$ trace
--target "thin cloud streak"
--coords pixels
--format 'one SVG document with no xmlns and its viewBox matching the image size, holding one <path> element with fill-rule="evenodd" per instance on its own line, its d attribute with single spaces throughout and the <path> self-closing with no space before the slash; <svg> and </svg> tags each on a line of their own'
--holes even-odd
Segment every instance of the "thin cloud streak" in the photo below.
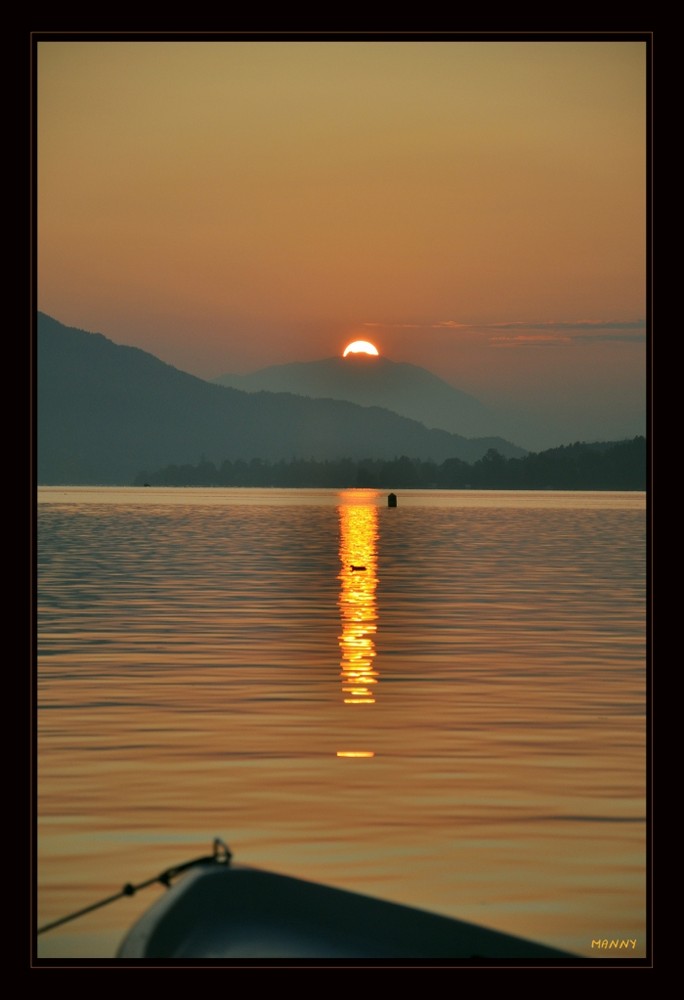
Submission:
<svg viewBox="0 0 684 1000">
<path fill-rule="evenodd" d="M 633 321 L 580 320 L 578 321 L 548 321 L 540 323 L 531 323 L 518 321 L 502 323 L 487 324 L 486 328 L 506 329 L 547 330 L 603 329 L 607 330 L 620 329 L 642 329 L 646 326 L 643 320 Z"/>
<path fill-rule="evenodd" d="M 588 320 L 531 322 L 515 321 L 484 324 L 461 323 L 452 319 L 433 323 L 395 323 L 365 322 L 362 326 L 386 329 L 444 329 L 486 335 L 492 331 L 516 331 L 515 335 L 489 337 L 489 342 L 495 345 L 565 345 L 573 343 L 619 342 L 636 343 L 645 341 L 645 324 L 644 320 L 632 321 Z"/>
<path fill-rule="evenodd" d="M 490 338 L 490 343 L 496 346 L 563 346 L 573 343 L 573 338 L 566 336 L 558 336 L 546 334 L 519 334 L 514 336 L 499 336 Z"/>
<path fill-rule="evenodd" d="M 429 328 L 430 325 L 413 323 L 385 323 L 368 321 L 361 324 L 365 327 L 369 327 L 387 329 L 391 328 L 402 329 L 422 329 Z"/>
</svg>

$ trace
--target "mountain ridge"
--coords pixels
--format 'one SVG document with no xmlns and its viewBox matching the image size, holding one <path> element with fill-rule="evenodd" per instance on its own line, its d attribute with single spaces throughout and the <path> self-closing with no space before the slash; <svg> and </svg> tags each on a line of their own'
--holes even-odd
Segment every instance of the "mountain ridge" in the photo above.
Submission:
<svg viewBox="0 0 684 1000">
<path fill-rule="evenodd" d="M 251 392 L 258 391 L 289 392 L 313 398 L 341 399 L 363 405 L 377 405 L 419 422 L 429 427 L 442 429 L 468 437 L 503 436 L 495 429 L 498 416 L 477 398 L 455 387 L 427 369 L 405 362 L 397 362 L 384 357 L 352 354 L 345 358 L 331 357 L 313 361 L 295 362 L 265 367 L 243 375 L 227 373 L 212 379 L 214 383 Z"/>
<path fill-rule="evenodd" d="M 367 407 L 340 400 L 317 400 L 286 393 L 246 392 L 215 384 L 179 370 L 139 348 L 116 344 L 104 335 L 66 326 L 43 312 L 37 316 L 37 469 L 39 484 L 92 484 L 111 485 L 132 483 L 141 471 L 173 463 L 196 462 L 203 454 L 216 461 L 259 458 L 272 461 L 299 455 L 308 458 L 391 458 L 402 454 L 441 461 L 452 456 L 473 462 L 492 447 L 514 456 L 526 451 L 497 437 L 476 441 L 441 430 L 429 430 L 420 423 L 378 407 Z"/>
</svg>

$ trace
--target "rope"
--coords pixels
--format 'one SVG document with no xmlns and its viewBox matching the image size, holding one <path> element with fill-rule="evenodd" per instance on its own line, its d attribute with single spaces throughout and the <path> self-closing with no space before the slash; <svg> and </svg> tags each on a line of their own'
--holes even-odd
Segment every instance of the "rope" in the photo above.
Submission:
<svg viewBox="0 0 684 1000">
<path fill-rule="evenodd" d="M 197 865 L 213 863 L 229 865 L 232 858 L 232 854 L 224 842 L 216 837 L 213 843 L 213 851 L 211 855 L 199 857 L 169 868 L 158 875 L 136 885 L 127 882 L 120 892 L 64 917 L 50 923 L 38 929 L 37 934 L 41 934 L 52 929 L 111 903 L 124 897 L 133 895 L 138 891 L 156 883 L 161 883 L 168 888 L 172 880 L 184 871 Z"/>
</svg>

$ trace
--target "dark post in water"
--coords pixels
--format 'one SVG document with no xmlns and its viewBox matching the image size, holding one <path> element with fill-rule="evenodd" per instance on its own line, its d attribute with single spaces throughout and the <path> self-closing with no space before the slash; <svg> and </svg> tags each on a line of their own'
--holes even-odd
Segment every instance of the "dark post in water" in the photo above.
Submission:
<svg viewBox="0 0 684 1000">
<path fill-rule="evenodd" d="M 388 507 L 397 507 L 397 499 L 396 494 L 390 493 L 388 496 Z"/>
</svg>

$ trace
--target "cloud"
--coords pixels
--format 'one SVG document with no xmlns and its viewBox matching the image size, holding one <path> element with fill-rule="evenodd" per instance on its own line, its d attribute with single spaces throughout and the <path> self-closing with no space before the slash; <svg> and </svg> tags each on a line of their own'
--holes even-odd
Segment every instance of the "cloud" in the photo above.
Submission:
<svg viewBox="0 0 684 1000">
<path fill-rule="evenodd" d="M 533 322 L 515 321 L 487 324 L 460 324 L 450 320 L 433 324 L 434 329 L 446 328 L 485 334 L 501 331 L 511 331 L 512 335 L 503 334 L 490 337 L 490 343 L 498 345 L 527 345 L 540 346 L 576 343 L 615 342 L 642 342 L 645 338 L 645 320 L 631 321 L 591 320 Z"/>
<path fill-rule="evenodd" d="M 365 322 L 363 326 L 387 329 L 442 329 L 465 333 L 474 333 L 488 336 L 489 342 L 495 345 L 522 346 L 542 346 L 565 345 L 574 343 L 615 342 L 642 342 L 645 338 L 645 321 L 586 320 L 529 322 L 515 321 L 492 323 L 464 323 L 449 319 L 435 322 L 417 323 L 397 323 Z M 511 331 L 509 335 L 498 331 Z"/>
<path fill-rule="evenodd" d="M 548 333 L 531 333 L 527 334 L 505 335 L 490 337 L 490 343 L 496 346 L 551 346 L 566 345 L 573 342 L 573 338 L 566 335 L 559 335 Z"/>
<path fill-rule="evenodd" d="M 379 327 L 385 329 L 395 328 L 402 329 L 421 329 L 425 328 L 426 324 L 406 323 L 385 323 L 368 321 L 361 324 L 366 327 Z"/>
<path fill-rule="evenodd" d="M 539 323 L 532 323 L 521 321 L 487 324 L 487 328 L 505 329 L 550 330 L 554 331 L 559 329 L 570 330 L 586 329 L 597 330 L 643 330 L 645 326 L 644 320 L 634 321 L 579 320 L 575 321 L 546 321 Z"/>
<path fill-rule="evenodd" d="M 432 328 L 439 329 L 444 328 L 469 330 L 479 328 L 470 324 L 465 324 L 452 320 L 447 320 L 432 324 Z"/>
<path fill-rule="evenodd" d="M 644 320 L 636 321 L 577 320 L 535 323 L 523 323 L 517 322 L 493 324 L 486 329 L 507 330 L 525 330 L 524 334 L 519 338 L 521 342 L 526 340 L 531 342 L 536 339 L 530 331 L 547 332 L 552 335 L 552 339 L 559 343 L 582 342 L 642 342 L 645 337 L 645 324 Z M 493 338 L 494 342 L 500 338 Z"/>
</svg>

